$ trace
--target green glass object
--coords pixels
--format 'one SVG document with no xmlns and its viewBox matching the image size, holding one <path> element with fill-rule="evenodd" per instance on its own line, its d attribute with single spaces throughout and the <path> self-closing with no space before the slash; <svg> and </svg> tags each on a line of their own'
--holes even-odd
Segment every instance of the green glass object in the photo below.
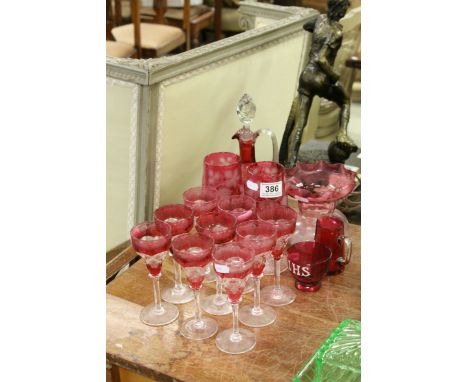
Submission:
<svg viewBox="0 0 468 382">
<path fill-rule="evenodd" d="M 361 325 L 360 321 L 350 319 L 342 321 L 338 327 L 334 329 L 330 335 L 322 344 L 317 351 L 302 368 L 293 379 L 294 382 L 359 382 L 361 379 Z"/>
</svg>

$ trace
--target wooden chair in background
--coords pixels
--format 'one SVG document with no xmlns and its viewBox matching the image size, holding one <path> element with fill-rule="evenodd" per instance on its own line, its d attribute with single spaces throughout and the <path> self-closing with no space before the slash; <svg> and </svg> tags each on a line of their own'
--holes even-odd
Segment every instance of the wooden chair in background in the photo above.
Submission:
<svg viewBox="0 0 468 382">
<path fill-rule="evenodd" d="M 133 57 L 136 52 L 133 45 L 122 42 L 115 41 L 112 36 L 111 31 L 117 24 L 117 18 L 114 10 L 113 5 L 111 0 L 106 0 L 106 56 L 125 58 Z"/>
<path fill-rule="evenodd" d="M 191 6 L 190 0 L 183 0 L 183 7 L 167 7 L 167 0 L 153 0 L 153 7 L 142 7 L 141 12 L 142 20 L 153 23 L 167 24 L 181 28 L 183 28 L 186 34 L 186 50 L 190 49 L 192 45 L 195 47 L 199 46 L 200 36 L 200 32 L 205 28 L 209 27 L 214 22 L 214 9 L 205 5 L 195 5 Z"/>
<path fill-rule="evenodd" d="M 111 31 L 112 37 L 118 42 L 128 44 L 136 48 L 136 58 L 147 57 L 160 57 L 165 55 L 184 44 L 186 40 L 184 31 L 180 28 L 168 25 L 152 23 L 141 22 L 140 15 L 140 0 L 131 0 L 131 15 L 132 23 L 113 27 Z M 115 0 L 116 9 L 121 7 L 121 0 Z"/>
</svg>

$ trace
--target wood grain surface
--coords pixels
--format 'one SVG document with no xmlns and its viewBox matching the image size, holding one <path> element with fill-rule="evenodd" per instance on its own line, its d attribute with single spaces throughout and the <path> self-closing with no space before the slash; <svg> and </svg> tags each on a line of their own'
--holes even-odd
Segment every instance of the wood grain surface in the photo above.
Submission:
<svg viewBox="0 0 468 382">
<path fill-rule="evenodd" d="M 191 382 L 214 381 L 226 382 L 291 381 L 293 377 L 338 323 L 347 318 L 360 319 L 360 226 L 350 225 L 350 235 L 353 241 L 353 253 L 351 262 L 342 274 L 325 278 L 322 283 L 322 288 L 316 293 L 306 293 L 296 290 L 297 298 L 292 304 L 275 309 L 278 315 L 276 322 L 264 328 L 247 328 L 256 334 L 257 344 L 252 351 L 239 355 L 224 354 L 216 348 L 214 337 L 201 341 L 190 341 L 179 334 L 179 325 L 183 320 L 194 315 L 194 302 L 178 305 L 180 315 L 176 321 L 163 327 L 150 327 L 140 322 L 139 315 L 143 306 L 151 303 L 153 299 L 152 286 L 144 263 L 140 260 L 127 271 L 107 285 L 107 358 L 108 362 L 160 381 L 178 381 Z M 164 262 L 161 288 L 173 283 L 172 260 L 168 258 Z M 232 315 L 222 316 L 210 316 L 217 320 L 220 331 L 232 326 Z M 294 280 L 287 270 L 281 274 L 281 283 L 294 289 Z M 202 294 L 215 292 L 215 282 L 203 285 Z M 273 276 L 265 276 L 262 280 L 262 286 L 273 284 Z M 241 306 L 252 302 L 253 294 L 244 295 Z"/>
</svg>

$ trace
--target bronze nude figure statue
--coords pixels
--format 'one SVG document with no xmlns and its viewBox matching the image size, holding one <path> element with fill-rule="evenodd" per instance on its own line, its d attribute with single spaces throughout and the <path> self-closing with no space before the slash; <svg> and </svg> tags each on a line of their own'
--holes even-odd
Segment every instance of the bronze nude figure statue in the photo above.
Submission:
<svg viewBox="0 0 468 382">
<path fill-rule="evenodd" d="M 296 163 L 304 129 L 306 125 L 314 96 L 323 97 L 334 102 L 340 107 L 340 126 L 336 138 L 330 145 L 328 149 L 328 155 L 331 162 L 343 162 L 349 157 L 351 153 L 357 151 L 357 145 L 348 137 L 347 130 L 350 113 L 350 99 L 339 80 L 339 75 L 333 69 L 335 59 L 342 42 L 342 25 L 338 22 L 345 14 L 349 6 L 349 0 L 328 0 L 327 14 L 322 14 L 313 20 L 304 24 L 303 29 L 314 34 L 312 40 L 309 56 L 309 60 L 299 79 L 298 93 L 293 102 L 282 139 L 279 158 L 280 162 L 287 167 L 293 167 Z"/>
</svg>

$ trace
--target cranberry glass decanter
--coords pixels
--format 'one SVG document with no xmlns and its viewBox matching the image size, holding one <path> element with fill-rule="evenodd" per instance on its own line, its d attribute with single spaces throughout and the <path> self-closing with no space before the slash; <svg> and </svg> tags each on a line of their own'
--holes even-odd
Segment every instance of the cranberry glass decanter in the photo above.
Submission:
<svg viewBox="0 0 468 382">
<path fill-rule="evenodd" d="M 337 201 L 345 197 L 352 192 L 356 184 L 355 179 L 356 174 L 353 171 L 346 169 L 344 165 L 339 163 L 333 164 L 323 160 L 312 163 L 304 163 L 298 162 L 294 168 L 287 170 L 286 175 L 287 191 L 289 195 L 298 201 L 299 210 L 301 215 L 298 221 L 296 231 L 291 239 L 290 244 L 300 241 L 313 240 L 315 235 L 316 221 L 320 216 L 331 215 L 337 216 L 344 221 L 346 226 L 347 221 L 344 215 L 339 211 L 335 209 Z"/>
<path fill-rule="evenodd" d="M 248 164 L 256 162 L 255 155 L 255 144 L 256 140 L 260 134 L 266 134 L 271 138 L 272 144 L 272 161 L 278 162 L 278 147 L 277 138 L 271 129 L 260 129 L 253 132 L 250 127 L 256 112 L 256 107 L 251 98 L 248 94 L 244 94 L 239 101 L 237 108 L 237 114 L 241 123 L 244 126 L 233 135 L 232 139 L 237 139 L 239 142 L 239 149 L 243 171 L 244 175 Z"/>
</svg>

